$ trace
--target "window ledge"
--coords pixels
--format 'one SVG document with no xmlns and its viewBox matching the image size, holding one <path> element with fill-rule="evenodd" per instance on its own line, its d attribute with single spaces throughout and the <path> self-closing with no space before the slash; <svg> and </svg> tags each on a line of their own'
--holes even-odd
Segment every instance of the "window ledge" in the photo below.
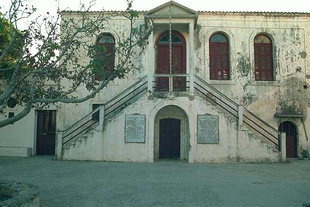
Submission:
<svg viewBox="0 0 310 207">
<path fill-rule="evenodd" d="M 280 81 L 254 81 L 253 80 L 252 85 L 257 86 L 280 86 Z"/>
<path fill-rule="evenodd" d="M 234 80 L 209 80 L 209 83 L 212 85 L 235 85 L 236 83 L 236 81 Z"/>
</svg>

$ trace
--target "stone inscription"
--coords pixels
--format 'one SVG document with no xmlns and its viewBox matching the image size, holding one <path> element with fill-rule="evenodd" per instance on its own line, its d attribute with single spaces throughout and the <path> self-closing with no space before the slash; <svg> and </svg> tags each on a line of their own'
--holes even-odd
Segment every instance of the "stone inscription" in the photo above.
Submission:
<svg viewBox="0 0 310 207">
<path fill-rule="evenodd" d="M 198 144 L 212 144 L 219 143 L 219 120 L 218 116 L 205 114 L 207 115 L 198 115 L 197 120 L 197 129 L 198 127 L 197 138 Z"/>
<path fill-rule="evenodd" d="M 126 115 L 125 118 L 125 142 L 132 143 L 141 143 L 145 142 L 145 115 L 133 114 L 131 115 Z"/>
</svg>

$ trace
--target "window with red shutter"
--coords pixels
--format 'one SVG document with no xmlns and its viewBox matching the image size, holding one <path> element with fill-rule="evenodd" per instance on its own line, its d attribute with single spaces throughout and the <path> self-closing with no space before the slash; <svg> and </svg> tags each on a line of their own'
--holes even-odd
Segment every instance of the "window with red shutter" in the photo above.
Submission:
<svg viewBox="0 0 310 207">
<path fill-rule="evenodd" d="M 254 42 L 254 48 L 255 68 L 255 72 L 254 70 L 255 76 L 255 80 L 258 81 L 273 81 L 274 79 L 273 58 L 273 48 L 271 39 L 267 36 L 263 34 L 260 34 L 255 37 Z"/>
<path fill-rule="evenodd" d="M 228 39 L 225 35 L 218 33 L 211 35 L 209 42 L 209 46 L 210 66 L 210 80 L 229 80 L 230 78 L 230 70 L 229 61 L 230 63 L 229 56 L 229 44 Z"/>
</svg>

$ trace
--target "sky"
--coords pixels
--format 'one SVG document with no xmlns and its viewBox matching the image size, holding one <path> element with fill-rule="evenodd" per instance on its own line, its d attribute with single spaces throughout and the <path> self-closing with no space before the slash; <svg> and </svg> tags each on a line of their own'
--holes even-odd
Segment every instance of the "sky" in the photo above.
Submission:
<svg viewBox="0 0 310 207">
<path fill-rule="evenodd" d="M 309 0 L 174 0 L 177 2 L 194 10 L 199 11 L 260 11 L 293 12 L 310 12 Z M 60 9 L 63 10 L 67 9 L 72 10 L 78 10 L 80 3 L 88 4 L 89 0 L 23 0 L 23 2 L 28 2 L 38 8 L 38 11 L 43 13 L 48 12 L 53 13 L 57 11 L 57 7 L 59 4 Z M 126 0 L 96 0 L 96 4 L 93 8 L 93 10 L 124 10 L 126 7 Z M 133 4 L 133 8 L 137 10 L 149 10 L 154 8 L 162 4 L 167 2 L 169 0 L 135 0 Z M 0 0 L 1 7 L 8 7 L 11 0 Z"/>
<path fill-rule="evenodd" d="M 254 11 L 277 12 L 310 12 L 309 0 L 174 0 L 177 2 L 191 9 L 198 11 Z M 58 6 L 62 10 L 78 10 L 81 4 L 89 5 L 90 0 L 22 0 L 22 2 L 33 6 L 38 9 L 37 14 L 44 16 L 47 12 L 54 16 L 56 16 Z M 95 0 L 96 2 L 92 9 L 97 11 L 104 10 L 125 10 L 127 5 L 127 0 Z M 138 10 L 150 10 L 170 0 L 134 0 L 133 9 Z M 0 12 L 4 13 L 8 10 L 11 0 L 0 0 Z M 23 27 L 27 28 L 27 20 L 26 20 L 19 24 L 19 29 L 24 29 Z M 28 19 L 29 23 L 32 19 Z"/>
</svg>

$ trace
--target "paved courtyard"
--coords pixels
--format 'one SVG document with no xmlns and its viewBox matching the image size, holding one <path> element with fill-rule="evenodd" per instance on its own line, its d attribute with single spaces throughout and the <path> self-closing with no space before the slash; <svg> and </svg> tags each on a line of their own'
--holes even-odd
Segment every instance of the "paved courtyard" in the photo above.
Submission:
<svg viewBox="0 0 310 207">
<path fill-rule="evenodd" d="M 0 180 L 10 180 L 34 184 L 40 188 L 40 201 L 42 207 L 62 207 L 127 206 L 132 207 L 145 206 L 184 206 L 188 207 L 203 206 L 252 207 L 256 206 L 269 207 L 301 207 L 310 205 L 310 161 L 295 160 L 288 163 L 264 164 L 190 164 L 179 161 L 161 161 L 153 163 L 132 163 L 98 162 L 56 161 L 49 157 L 14 158 L 10 157 L 0 157 Z"/>
</svg>

